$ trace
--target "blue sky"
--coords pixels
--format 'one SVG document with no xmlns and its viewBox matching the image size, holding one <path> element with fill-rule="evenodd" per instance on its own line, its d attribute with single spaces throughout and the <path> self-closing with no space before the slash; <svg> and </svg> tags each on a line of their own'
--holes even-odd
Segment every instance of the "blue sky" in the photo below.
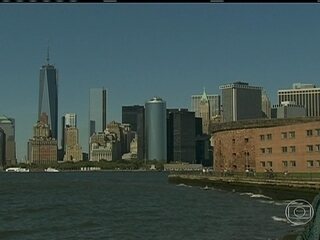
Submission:
<svg viewBox="0 0 320 240">
<path fill-rule="evenodd" d="M 16 119 L 17 156 L 19 161 L 27 153 L 27 141 L 32 135 L 32 126 L 37 121 L 39 69 L 45 62 L 47 44 L 49 40 L 51 61 L 59 71 L 59 117 L 68 112 L 75 112 L 78 116 L 81 144 L 87 151 L 89 91 L 91 87 L 106 87 L 109 91 L 108 121 L 114 120 L 121 121 L 121 105 L 142 104 L 154 95 L 160 96 L 167 101 L 167 107 L 190 107 L 190 95 L 200 93 L 205 85 L 208 93 L 220 93 L 219 85 L 236 81 L 246 81 L 253 85 L 265 87 L 274 105 L 278 89 L 290 88 L 293 82 L 302 82 L 318 84 L 320 72 L 320 27 L 320 5 L 314 4 L 118 4 L 1 4 L 0 12 L 0 113 Z"/>
</svg>

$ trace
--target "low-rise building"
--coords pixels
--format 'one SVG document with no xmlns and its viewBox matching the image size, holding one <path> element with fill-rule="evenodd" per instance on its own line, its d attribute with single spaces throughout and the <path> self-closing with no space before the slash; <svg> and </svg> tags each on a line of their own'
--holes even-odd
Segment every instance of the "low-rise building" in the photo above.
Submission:
<svg viewBox="0 0 320 240">
<path fill-rule="evenodd" d="M 248 121 L 239 122 L 236 124 L 222 124 L 213 131 L 211 140 L 214 150 L 214 167 L 215 171 L 227 171 L 244 172 L 248 170 L 259 172 L 271 171 L 276 172 L 320 172 L 320 118 L 296 118 L 294 119 L 282 119 L 274 120 Z"/>
</svg>

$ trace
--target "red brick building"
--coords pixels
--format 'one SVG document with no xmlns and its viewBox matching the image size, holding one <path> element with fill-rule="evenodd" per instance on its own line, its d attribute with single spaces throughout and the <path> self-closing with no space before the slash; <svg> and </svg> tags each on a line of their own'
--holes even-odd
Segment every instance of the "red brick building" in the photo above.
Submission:
<svg viewBox="0 0 320 240">
<path fill-rule="evenodd" d="M 213 148 L 214 167 L 216 171 L 221 171 L 228 170 L 238 172 L 245 172 L 247 168 L 259 172 L 264 172 L 269 169 L 275 172 L 320 172 L 320 118 L 301 118 L 299 119 L 273 120 L 249 121 L 222 124 L 213 129 L 211 141 Z"/>
</svg>

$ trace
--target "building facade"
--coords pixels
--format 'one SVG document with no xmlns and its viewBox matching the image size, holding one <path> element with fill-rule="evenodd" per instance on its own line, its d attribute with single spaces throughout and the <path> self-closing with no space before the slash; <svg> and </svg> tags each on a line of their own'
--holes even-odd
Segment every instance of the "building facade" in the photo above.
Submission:
<svg viewBox="0 0 320 240">
<path fill-rule="evenodd" d="M 90 93 L 89 114 L 89 137 L 91 137 L 93 133 L 103 132 L 106 128 L 107 120 L 107 90 L 103 88 L 94 88 L 90 89 Z"/>
<path fill-rule="evenodd" d="M 126 123 L 130 124 L 131 130 L 132 131 L 136 132 L 137 136 L 136 141 L 137 139 L 137 157 L 140 161 L 141 160 L 145 158 L 145 110 L 144 106 L 135 105 L 133 106 L 123 106 L 122 109 L 122 124 Z"/>
<path fill-rule="evenodd" d="M 186 109 L 168 109 L 167 112 L 167 162 L 180 162 L 195 163 L 196 160 L 195 149 L 195 114 L 194 112 L 190 112 Z"/>
<path fill-rule="evenodd" d="M 320 116 L 320 88 L 318 88 L 314 85 L 313 84 L 309 84 L 295 83 L 292 89 L 280 90 L 278 90 L 278 103 L 280 106 L 281 102 L 291 101 L 289 102 L 293 102 L 297 105 L 306 107 L 306 115 L 309 117 L 315 117 Z"/>
<path fill-rule="evenodd" d="M 145 103 L 145 132 L 146 140 L 145 138 L 146 148 L 146 160 L 156 160 L 166 162 L 167 160 L 167 129 L 166 122 L 167 124 L 166 117 L 166 102 L 161 99 L 160 97 L 155 97 Z"/>
<path fill-rule="evenodd" d="M 47 64 L 43 65 L 40 70 L 39 85 L 39 92 L 38 115 L 38 121 L 42 113 L 47 114 L 48 118 L 48 122 L 53 138 L 57 139 L 58 135 L 58 92 L 57 81 L 58 77 L 57 70 L 53 65 L 49 64 L 49 53 L 47 59 Z"/>
<path fill-rule="evenodd" d="M 107 130 L 103 131 L 105 132 L 95 133 L 90 137 L 90 161 L 103 161 L 101 160 L 108 161 L 119 160 L 121 157 L 118 152 L 119 146 L 118 148 L 119 142 L 117 141 L 117 137 L 115 133 L 111 133 Z"/>
<path fill-rule="evenodd" d="M 267 94 L 265 90 L 263 90 L 262 93 L 262 112 L 263 116 L 261 117 L 269 118 L 270 120 L 271 116 L 271 103 L 270 99 Z"/>
<path fill-rule="evenodd" d="M 6 136 L 4 131 L 1 127 L 0 129 L 0 167 L 2 168 L 6 166 L 6 160 L 5 162 L 6 152 Z"/>
<path fill-rule="evenodd" d="M 212 141 L 214 148 L 214 167 L 216 171 L 224 171 L 226 170 L 238 172 L 244 172 L 248 169 L 258 172 L 265 172 L 271 170 L 274 172 L 320 172 L 320 119 L 295 119 L 287 120 L 283 119 L 283 121 L 273 120 L 269 120 L 269 124 L 263 123 L 248 124 L 240 128 L 226 128 L 223 130 L 214 132 L 212 136 Z"/>
<path fill-rule="evenodd" d="M 296 105 L 295 102 L 291 102 L 287 101 L 288 102 L 281 102 L 281 104 L 279 105 L 274 105 L 272 110 L 274 118 L 287 118 L 302 117 L 306 117 L 306 109 L 304 106 L 300 105 Z"/>
<path fill-rule="evenodd" d="M 251 119 L 257 119 L 262 117 L 262 102 L 261 87 L 250 86 L 248 83 L 242 82 L 236 82 L 231 84 L 227 84 L 219 87 L 222 91 L 223 121 L 226 122 L 242 120 Z"/>
<path fill-rule="evenodd" d="M 222 115 L 221 114 L 221 99 L 220 95 L 216 94 L 206 94 L 205 90 L 204 88 L 203 94 L 197 95 L 192 95 L 191 98 L 191 111 L 195 112 L 195 116 L 198 117 L 200 116 L 200 109 L 199 109 L 201 100 L 201 98 L 202 100 L 204 93 L 209 101 L 210 111 L 210 119 L 216 116 Z"/>
<path fill-rule="evenodd" d="M 49 164 L 57 162 L 57 140 L 51 136 L 52 132 L 50 127 L 48 123 L 48 116 L 43 112 L 38 122 L 34 125 L 33 130 L 33 138 L 29 139 L 28 146 L 28 160 L 30 163 L 43 164 Z"/>
<path fill-rule="evenodd" d="M 80 145 L 79 144 L 79 133 L 78 128 L 67 125 L 66 129 L 65 130 L 65 150 L 66 152 L 64 156 L 64 161 L 72 161 L 74 162 L 83 160 L 82 155 L 82 149 Z"/>
<path fill-rule="evenodd" d="M 6 137 L 5 142 L 6 149 L 5 152 L 5 165 L 8 166 L 15 165 L 17 164 L 16 153 L 15 131 L 15 119 L 5 116 L 0 116 L 0 127 L 4 132 Z"/>
<path fill-rule="evenodd" d="M 77 127 L 77 115 L 74 113 L 68 113 L 63 116 L 62 117 L 62 128 L 61 145 L 63 153 L 63 156 L 66 152 L 66 144 L 65 140 L 66 130 L 67 127 Z"/>
</svg>

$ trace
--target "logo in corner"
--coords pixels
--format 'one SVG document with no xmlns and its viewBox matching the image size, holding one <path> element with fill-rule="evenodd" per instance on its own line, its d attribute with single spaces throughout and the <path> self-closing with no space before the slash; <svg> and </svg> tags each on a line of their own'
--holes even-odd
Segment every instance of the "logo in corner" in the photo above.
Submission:
<svg viewBox="0 0 320 240">
<path fill-rule="evenodd" d="M 285 210 L 285 214 L 289 222 L 290 222 L 295 225 L 302 225 L 306 224 L 313 218 L 314 214 L 314 210 L 312 206 L 308 201 L 302 199 L 298 199 L 292 201 L 287 205 Z"/>
</svg>

